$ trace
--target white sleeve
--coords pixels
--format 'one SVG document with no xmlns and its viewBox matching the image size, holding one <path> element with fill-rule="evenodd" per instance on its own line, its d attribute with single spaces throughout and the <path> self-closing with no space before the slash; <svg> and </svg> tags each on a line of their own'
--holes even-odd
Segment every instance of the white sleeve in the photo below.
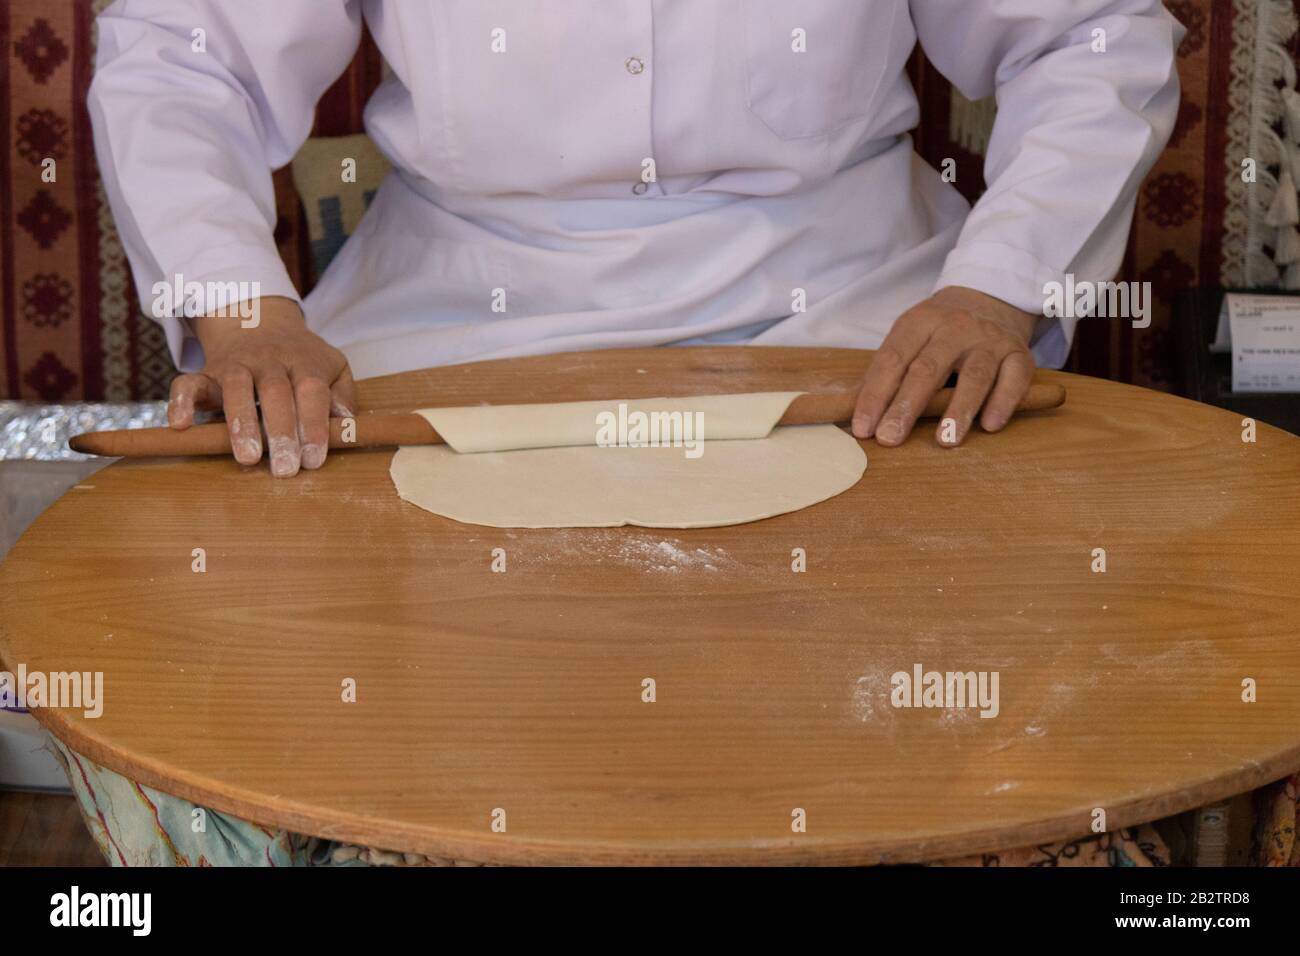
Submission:
<svg viewBox="0 0 1300 956">
<path fill-rule="evenodd" d="M 972 287 L 1035 314 L 1043 311 L 1045 285 L 1050 282 L 1112 280 L 1122 263 L 1138 188 L 1168 140 L 1176 119 L 1180 90 L 1174 55 L 1185 30 L 1156 0 L 910 0 L 919 40 L 930 62 L 971 100 L 996 93 L 998 111 L 984 167 L 988 190 L 975 205 L 936 287 L 958 285 Z M 1033 339 L 1040 363 L 1060 366 L 1068 353 L 1076 319 L 1042 319 Z"/>
<path fill-rule="evenodd" d="M 117 0 L 98 17 L 98 57 L 88 101 L 100 171 L 145 312 L 154 316 L 154 283 L 173 283 L 176 276 L 217 290 L 196 305 L 205 312 L 242 299 L 227 282 L 268 295 L 299 299 L 272 238 L 276 217 L 271 171 L 287 163 L 310 133 L 316 101 L 346 67 L 361 41 L 361 15 L 356 0 Z M 159 317 L 178 368 L 194 370 L 202 354 L 181 320 L 170 314 Z"/>
</svg>

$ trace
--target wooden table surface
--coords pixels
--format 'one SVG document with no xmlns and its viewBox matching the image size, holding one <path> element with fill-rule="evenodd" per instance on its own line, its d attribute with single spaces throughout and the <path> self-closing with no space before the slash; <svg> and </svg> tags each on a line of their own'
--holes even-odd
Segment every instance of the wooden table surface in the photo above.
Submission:
<svg viewBox="0 0 1300 956">
<path fill-rule="evenodd" d="M 37 716 L 83 754 L 151 785 L 267 824 L 392 849 L 492 862 L 736 863 L 917 861 L 1087 834 L 1097 807 L 1115 829 L 1242 792 L 1300 767 L 1300 440 L 1266 426 L 1246 445 L 1236 415 L 1154 392 L 1065 374 L 1041 373 L 1070 390 L 1065 408 L 1018 419 L 1002 436 L 975 435 L 957 451 L 936 447 L 926 426 L 899 450 L 865 444 L 871 463 L 861 483 L 828 503 L 749 525 L 701 530 L 501 530 L 457 524 L 398 500 L 387 474 L 392 451 L 333 453 L 325 469 L 283 482 L 225 459 L 120 462 L 86 480 L 37 520 L 0 569 L 4 607 L 0 655 L 11 669 L 103 671 L 104 716 L 46 709 Z M 859 380 L 866 354 L 844 350 L 704 348 L 570 354 L 436 369 L 361 383 L 362 409 L 843 387 Z M 917 665 L 940 671 L 998 671 L 1001 713 L 989 720 L 968 709 L 896 709 L 889 704 L 890 675 Z M 507 572 L 491 572 L 492 549 L 506 549 Z M 806 549 L 807 572 L 791 572 L 792 549 Z M 191 571 L 193 548 L 206 549 L 206 574 Z M 1258 702 L 1242 702 L 1243 679 L 1257 681 Z M 1093 573 L 1093 548 L 1106 549 L 1108 571 Z M 806 812 L 807 833 L 791 832 L 794 809 Z M 656 702 L 642 702 L 643 679 L 656 681 Z M 356 680 L 356 703 L 341 700 L 344 680 Z M 492 831 L 495 810 L 505 810 L 506 832 Z"/>
</svg>

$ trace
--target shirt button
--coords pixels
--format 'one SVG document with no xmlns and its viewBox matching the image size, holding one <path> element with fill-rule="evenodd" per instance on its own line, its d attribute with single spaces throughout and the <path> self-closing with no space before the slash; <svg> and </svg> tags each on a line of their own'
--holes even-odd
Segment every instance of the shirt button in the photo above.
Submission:
<svg viewBox="0 0 1300 956">
<path fill-rule="evenodd" d="M 633 56 L 628 58 L 625 62 L 625 67 L 630 74 L 634 75 L 638 75 L 644 72 L 645 66 L 644 62 L 641 58 Z"/>
<path fill-rule="evenodd" d="M 648 185 L 643 181 L 637 181 L 632 188 L 632 192 L 637 195 L 643 195 L 648 189 Z"/>
</svg>

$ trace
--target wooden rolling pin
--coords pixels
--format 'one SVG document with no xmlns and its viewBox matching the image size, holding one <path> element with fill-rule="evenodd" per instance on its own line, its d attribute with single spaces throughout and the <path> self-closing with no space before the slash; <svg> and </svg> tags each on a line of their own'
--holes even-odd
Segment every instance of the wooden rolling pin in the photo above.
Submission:
<svg viewBox="0 0 1300 956">
<path fill-rule="evenodd" d="M 69 439 L 70 448 L 80 453 L 111 457 L 191 456 L 228 454 L 232 451 L 225 422 L 214 422 L 179 431 L 168 428 L 133 429 L 82 433 Z M 355 417 L 354 441 L 343 441 L 344 419 L 330 419 L 330 448 L 364 448 L 435 444 L 444 441 L 426 420 L 413 413 L 372 413 Z M 857 390 L 841 392 L 804 394 L 795 398 L 779 421 L 783 425 L 849 422 L 856 403 Z M 1061 385 L 1035 383 L 1017 407 L 1018 412 L 1058 408 L 1065 400 L 1065 389 Z M 939 418 L 953 397 L 953 390 L 944 388 L 928 402 L 922 418 Z"/>
</svg>

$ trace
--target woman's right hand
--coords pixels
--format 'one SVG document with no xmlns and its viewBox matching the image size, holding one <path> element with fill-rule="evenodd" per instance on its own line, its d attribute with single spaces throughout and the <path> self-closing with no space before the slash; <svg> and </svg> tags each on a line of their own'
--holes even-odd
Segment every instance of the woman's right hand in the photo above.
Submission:
<svg viewBox="0 0 1300 956">
<path fill-rule="evenodd" d="M 206 363 L 201 372 L 179 375 L 171 384 L 168 418 L 170 427 L 181 430 L 191 427 L 196 409 L 224 409 L 234 457 L 242 464 L 253 465 L 261 459 L 264 450 L 256 400 L 260 402 L 272 473 L 277 477 L 292 477 L 301 468 L 316 469 L 324 463 L 328 449 L 330 416 L 349 417 L 354 415 L 353 379 L 344 354 L 307 329 L 300 307 L 291 299 L 265 296 L 256 303 L 259 320 L 256 327 L 243 328 L 238 317 L 206 317 L 192 320 L 195 332 L 203 346 Z"/>
</svg>

